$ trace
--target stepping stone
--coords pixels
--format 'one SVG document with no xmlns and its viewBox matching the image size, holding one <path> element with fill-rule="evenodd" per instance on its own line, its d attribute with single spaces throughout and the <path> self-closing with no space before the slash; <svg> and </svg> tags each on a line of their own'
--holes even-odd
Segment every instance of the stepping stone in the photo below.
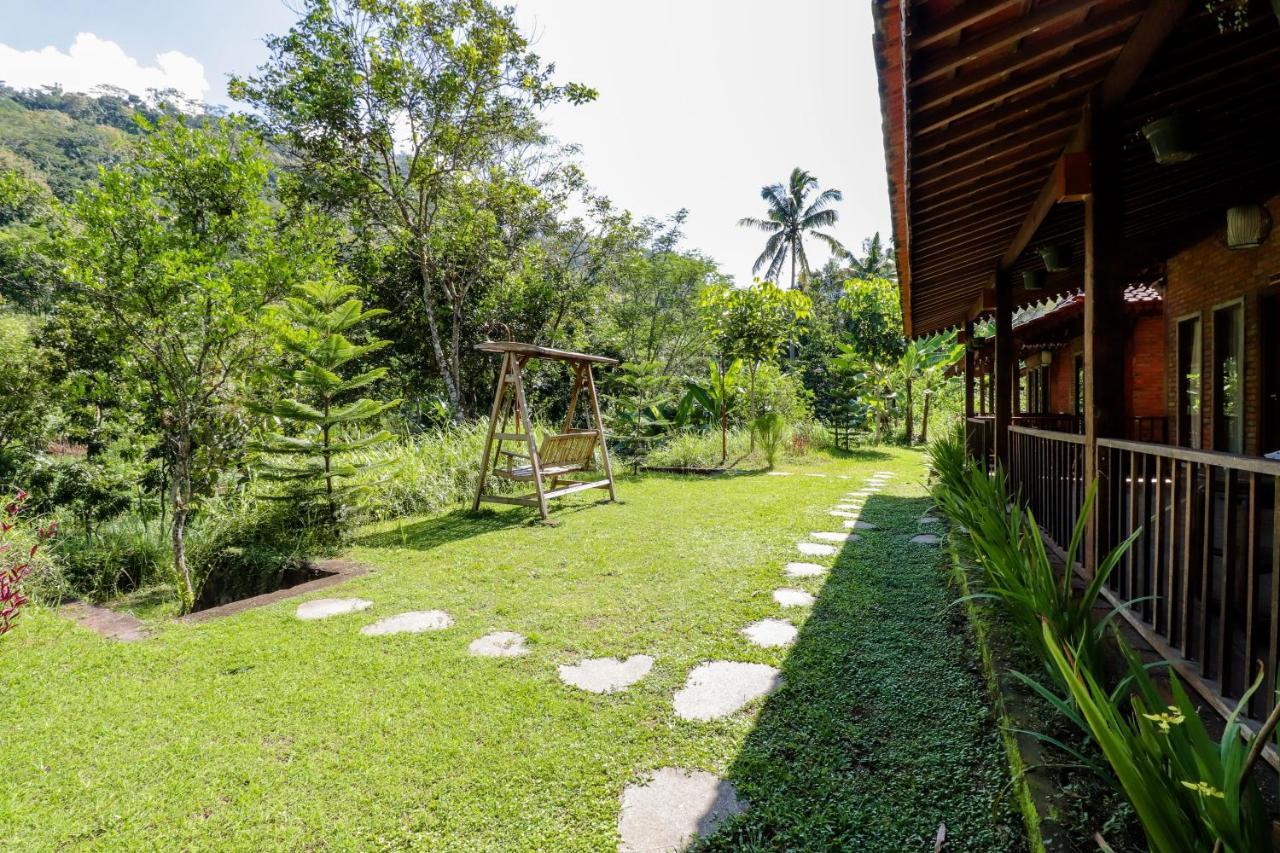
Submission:
<svg viewBox="0 0 1280 853">
<path fill-rule="evenodd" d="M 131 614 L 114 611 L 108 608 L 88 604 L 81 602 L 70 602 L 59 609 L 59 614 L 75 620 L 81 626 L 97 633 L 106 638 L 122 642 L 133 642 L 143 640 L 149 636 L 149 632 L 145 624 Z"/>
<path fill-rule="evenodd" d="M 654 663 L 654 657 L 644 654 L 631 656 L 624 661 L 614 658 L 587 659 L 576 665 L 560 665 L 558 669 L 560 679 L 565 683 L 590 692 L 604 694 L 620 691 L 643 679 L 650 671 Z"/>
<path fill-rule="evenodd" d="M 620 853 L 652 853 L 685 849 L 695 838 L 704 839 L 714 834 L 724 820 L 744 812 L 748 804 L 738 796 L 733 785 L 708 772 L 667 767 L 655 772 L 642 783 L 629 785 L 623 790 L 618 825 Z"/>
<path fill-rule="evenodd" d="M 807 472 L 803 474 L 804 476 L 822 478 L 824 478 L 828 475 L 821 473 L 811 473 Z"/>
<path fill-rule="evenodd" d="M 791 476 L 792 472 L 771 471 L 766 474 L 772 476 Z"/>
<path fill-rule="evenodd" d="M 919 519 L 919 524 L 924 525 L 936 524 L 941 523 L 941 519 L 931 516 L 926 515 Z"/>
<path fill-rule="evenodd" d="M 832 556 L 837 553 L 837 549 L 831 545 L 809 542 L 800 542 L 797 546 L 800 553 L 809 556 Z"/>
<path fill-rule="evenodd" d="M 896 476 L 894 472 L 886 471 L 880 471 L 878 472 L 874 472 L 873 476 L 890 478 Z"/>
<path fill-rule="evenodd" d="M 830 516 L 839 517 L 850 519 L 856 519 L 858 516 L 858 512 L 838 509 L 829 512 Z"/>
<path fill-rule="evenodd" d="M 792 588 L 781 588 L 774 591 L 772 595 L 774 602 L 785 608 L 811 606 L 815 601 L 815 597 L 806 591 Z"/>
<path fill-rule="evenodd" d="M 865 489 L 850 493 L 850 497 L 868 498 L 873 496 L 877 493 L 878 489 Z"/>
<path fill-rule="evenodd" d="M 875 524 L 855 519 L 856 520 L 845 521 L 843 525 L 847 528 L 859 530 L 874 530 L 878 529 Z"/>
<path fill-rule="evenodd" d="M 781 685 L 781 673 L 776 668 L 761 664 L 724 661 L 716 661 L 697 666 L 689 675 L 683 688 L 675 694 L 673 702 L 676 715 L 683 719 L 705 721 L 726 717 L 740 710 L 752 701 L 773 692 Z"/>
<path fill-rule="evenodd" d="M 362 634 L 368 636 L 379 636 L 403 633 L 419 633 L 446 629 L 453 624 L 453 619 L 446 612 L 438 610 L 429 611 L 412 611 L 382 619 L 361 629 Z"/>
<path fill-rule="evenodd" d="M 764 619 L 750 625 L 741 631 L 753 645 L 768 648 L 788 646 L 793 643 L 798 633 L 798 629 L 791 623 L 785 620 L 773 619 Z"/>
<path fill-rule="evenodd" d="M 940 543 L 940 538 L 933 534 L 920 534 L 910 538 L 912 543 L 932 545 L 936 545 Z"/>
<path fill-rule="evenodd" d="M 800 562 L 788 562 L 784 569 L 784 574 L 789 577 L 814 577 L 824 575 L 828 570 L 826 567 L 816 563 Z"/>
<path fill-rule="evenodd" d="M 313 600 L 300 604 L 296 611 L 296 617 L 301 620 L 317 620 L 332 616 L 358 612 L 367 609 L 373 605 L 372 601 L 359 598 L 350 598 L 342 599 L 327 598 Z"/>
<path fill-rule="evenodd" d="M 528 653 L 529 649 L 525 647 L 526 637 L 514 632 L 502 631 L 488 634 L 471 642 L 468 648 L 471 655 L 495 657 L 511 657 L 524 655 Z"/>
<path fill-rule="evenodd" d="M 837 532 L 815 531 L 810 534 L 811 538 L 829 542 L 844 542 L 857 539 L 856 535 L 844 532 Z"/>
</svg>

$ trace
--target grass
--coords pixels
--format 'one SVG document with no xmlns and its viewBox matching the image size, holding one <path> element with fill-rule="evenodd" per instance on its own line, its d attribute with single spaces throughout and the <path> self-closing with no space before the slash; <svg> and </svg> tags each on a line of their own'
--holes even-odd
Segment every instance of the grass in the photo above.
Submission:
<svg viewBox="0 0 1280 853">
<path fill-rule="evenodd" d="M 557 528 L 531 524 L 526 510 L 448 514 L 381 524 L 366 531 L 352 555 L 376 570 L 312 597 L 362 596 L 376 605 L 362 614 L 303 624 L 292 618 L 297 599 L 203 624 L 161 623 L 157 636 L 138 644 L 110 643 L 45 611 L 33 610 L 0 643 L 0 681 L 7 761 L 0 793 L 0 848 L 594 850 L 615 848 L 618 798 L 625 785 L 664 765 L 724 773 L 753 805 L 710 844 L 724 849 L 930 849 L 939 823 L 947 822 L 949 851 L 1021 849 L 1017 817 L 1002 793 L 1009 780 L 975 657 L 949 591 L 944 550 L 903 544 L 926 506 L 919 453 L 887 449 L 808 464 L 788 478 L 749 474 L 709 479 L 655 476 L 622 479 L 619 505 L 595 505 L 591 491 L 560 505 Z M 697 663 L 720 658 L 772 664 L 783 669 L 788 686 L 747 712 L 712 724 L 683 721 L 673 715 L 670 698 Z M 836 529 L 826 511 L 872 471 L 885 469 L 898 475 L 863 513 L 882 528 L 845 547 L 827 579 L 782 579 L 781 568 L 808 530 Z M 586 657 L 643 653 L 658 659 L 651 675 L 625 693 L 598 697 L 560 684 L 555 665 Z M 788 611 L 802 633 L 790 650 L 752 648 L 738 632 L 751 621 L 780 614 L 770 592 L 782 585 L 804 587 L 820 597 L 811 614 Z M 367 638 L 359 626 L 408 609 L 449 610 L 456 626 L 435 634 Z M 533 653 L 517 660 L 468 657 L 466 644 L 493 629 L 528 635 Z"/>
</svg>

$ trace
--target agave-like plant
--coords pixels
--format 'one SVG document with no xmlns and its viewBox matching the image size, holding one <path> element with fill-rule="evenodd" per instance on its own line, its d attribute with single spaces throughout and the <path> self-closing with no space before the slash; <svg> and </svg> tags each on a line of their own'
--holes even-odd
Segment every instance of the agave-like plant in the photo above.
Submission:
<svg viewBox="0 0 1280 853">
<path fill-rule="evenodd" d="M 784 439 L 787 425 L 784 417 L 779 412 L 766 412 L 755 419 L 752 423 L 751 428 L 759 445 L 765 454 L 768 469 L 773 468 Z"/>
</svg>

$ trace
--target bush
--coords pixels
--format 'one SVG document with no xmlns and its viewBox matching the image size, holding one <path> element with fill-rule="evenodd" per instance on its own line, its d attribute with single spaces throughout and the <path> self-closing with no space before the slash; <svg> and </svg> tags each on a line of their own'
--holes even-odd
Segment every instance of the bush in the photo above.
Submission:
<svg viewBox="0 0 1280 853">
<path fill-rule="evenodd" d="M 22 609 L 31 599 L 24 589 L 27 580 L 35 569 L 35 559 L 39 553 L 41 543 L 53 536 L 57 525 L 50 524 L 33 531 L 21 524 L 20 516 L 28 494 L 20 490 L 0 511 L 0 636 L 8 632 Z"/>
<path fill-rule="evenodd" d="M 717 431 L 702 432 L 693 430 L 683 430 L 672 433 L 667 440 L 651 449 L 644 460 L 645 466 L 679 468 L 715 468 L 721 466 L 721 434 Z M 742 430 L 731 430 L 728 434 L 728 464 L 745 456 L 749 452 L 750 435 Z"/>
<path fill-rule="evenodd" d="M 171 561 L 171 546 L 164 531 L 158 523 L 147 524 L 135 515 L 126 515 L 100 525 L 91 534 L 79 529 L 62 539 L 54 552 L 58 571 L 49 573 L 40 592 L 41 600 L 53 600 L 64 597 L 85 597 L 93 601 L 102 601 L 122 593 L 168 580 Z"/>
<path fill-rule="evenodd" d="M 785 437 L 788 425 L 782 415 L 777 412 L 768 412 L 755 419 L 751 427 L 754 435 L 765 458 L 768 469 L 773 468 Z"/>
</svg>

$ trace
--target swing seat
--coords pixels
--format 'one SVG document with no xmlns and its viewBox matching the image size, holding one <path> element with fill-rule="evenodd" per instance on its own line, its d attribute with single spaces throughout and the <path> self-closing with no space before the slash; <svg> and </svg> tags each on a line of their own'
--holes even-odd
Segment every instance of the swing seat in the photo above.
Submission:
<svg viewBox="0 0 1280 853">
<path fill-rule="evenodd" d="M 538 456 L 543 479 L 591 469 L 594 463 L 595 448 L 598 436 L 594 430 L 583 430 L 545 436 L 538 450 Z M 514 459 L 528 459 L 528 455 L 507 451 L 502 451 L 510 460 L 509 467 L 494 469 L 493 474 L 515 481 L 529 482 L 536 478 L 532 464 L 514 466 Z"/>
</svg>

